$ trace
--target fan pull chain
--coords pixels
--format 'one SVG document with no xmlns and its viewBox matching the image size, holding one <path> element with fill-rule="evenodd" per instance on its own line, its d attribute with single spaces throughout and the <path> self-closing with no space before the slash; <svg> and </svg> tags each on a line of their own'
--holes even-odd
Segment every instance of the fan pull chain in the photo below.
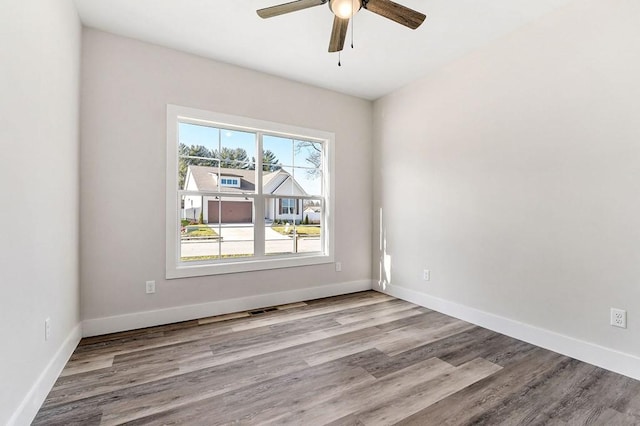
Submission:
<svg viewBox="0 0 640 426">
<path fill-rule="evenodd" d="M 353 41 L 354 37 L 354 33 L 355 13 L 355 6 L 356 0 L 353 0 L 352 2 L 352 6 L 354 13 L 351 19 L 351 47 L 353 50 L 354 46 L 354 42 Z"/>
<path fill-rule="evenodd" d="M 341 51 L 338 51 L 339 57 L 338 66 L 341 66 Z"/>
</svg>

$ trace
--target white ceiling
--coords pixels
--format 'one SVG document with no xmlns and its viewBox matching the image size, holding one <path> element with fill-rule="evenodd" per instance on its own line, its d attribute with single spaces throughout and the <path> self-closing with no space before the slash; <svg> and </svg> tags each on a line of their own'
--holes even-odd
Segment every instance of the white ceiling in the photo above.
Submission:
<svg viewBox="0 0 640 426">
<path fill-rule="evenodd" d="M 403 86 L 416 79 L 562 6 L 571 0 L 395 0 L 406 6 L 427 14 L 427 20 L 415 31 L 362 9 L 355 17 L 354 36 L 354 49 L 349 48 L 351 28 L 342 55 L 342 67 L 337 67 L 338 55 L 327 52 L 333 17 L 328 4 L 268 19 L 260 19 L 254 10 L 289 1 L 273 0 L 75 0 L 82 22 L 87 26 L 279 76 L 367 99 L 375 99 Z"/>
</svg>

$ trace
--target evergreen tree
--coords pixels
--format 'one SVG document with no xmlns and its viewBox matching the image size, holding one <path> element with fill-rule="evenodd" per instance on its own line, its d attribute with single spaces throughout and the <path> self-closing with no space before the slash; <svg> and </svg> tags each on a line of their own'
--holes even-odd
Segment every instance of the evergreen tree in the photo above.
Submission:
<svg viewBox="0 0 640 426">
<path fill-rule="evenodd" d="M 273 152 L 269 150 L 264 150 L 262 164 L 263 162 L 263 171 L 273 172 L 281 169 L 281 167 L 278 160 Z M 255 170 L 255 157 L 252 157 L 252 164 L 250 168 L 251 170 Z"/>
<path fill-rule="evenodd" d="M 215 158 L 219 159 L 220 163 L 220 167 L 224 168 L 243 169 L 249 169 L 249 158 L 246 151 L 242 148 L 237 148 L 233 149 L 231 148 L 223 147 L 220 151 L 216 150 L 213 150 L 212 155 Z"/>
<path fill-rule="evenodd" d="M 179 188 L 184 188 L 185 181 L 187 170 L 189 165 L 216 166 L 218 161 L 214 159 L 210 150 L 204 146 L 200 145 L 192 145 L 188 146 L 182 143 L 179 146 Z"/>
</svg>

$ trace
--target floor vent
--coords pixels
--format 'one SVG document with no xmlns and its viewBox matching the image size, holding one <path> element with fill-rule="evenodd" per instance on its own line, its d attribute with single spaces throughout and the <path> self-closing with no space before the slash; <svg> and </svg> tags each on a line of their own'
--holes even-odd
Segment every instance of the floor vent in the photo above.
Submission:
<svg viewBox="0 0 640 426">
<path fill-rule="evenodd" d="M 258 309 L 260 310 L 248 311 L 249 315 L 257 315 L 262 314 L 264 313 L 279 310 L 275 307 L 268 307 L 270 308 Z"/>
<path fill-rule="evenodd" d="M 296 308 L 302 308 L 308 305 L 304 302 L 297 302 L 288 304 L 265 308 L 258 309 L 251 311 L 238 312 L 234 313 L 220 315 L 212 317 L 203 318 L 198 320 L 198 324 L 202 325 L 225 321 L 233 319 L 237 319 L 250 317 L 255 315 L 259 315 L 267 312 L 286 310 Z"/>
</svg>

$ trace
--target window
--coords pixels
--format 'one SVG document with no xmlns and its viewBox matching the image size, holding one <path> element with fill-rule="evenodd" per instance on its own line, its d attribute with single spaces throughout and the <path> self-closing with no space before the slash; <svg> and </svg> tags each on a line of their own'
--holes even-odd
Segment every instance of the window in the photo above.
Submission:
<svg viewBox="0 0 640 426">
<path fill-rule="evenodd" d="M 331 133 L 170 105 L 167 109 L 167 239 L 167 278 L 209 275 L 333 262 L 333 217 L 331 156 L 333 141 Z"/>
<path fill-rule="evenodd" d="M 221 178 L 221 185 L 226 186 L 232 186 L 239 187 L 239 183 L 238 179 L 226 178 Z"/>
<path fill-rule="evenodd" d="M 281 208 L 280 210 L 281 214 L 289 214 L 289 215 L 298 213 L 297 212 L 296 205 L 297 203 L 295 199 L 281 199 Z"/>
</svg>

